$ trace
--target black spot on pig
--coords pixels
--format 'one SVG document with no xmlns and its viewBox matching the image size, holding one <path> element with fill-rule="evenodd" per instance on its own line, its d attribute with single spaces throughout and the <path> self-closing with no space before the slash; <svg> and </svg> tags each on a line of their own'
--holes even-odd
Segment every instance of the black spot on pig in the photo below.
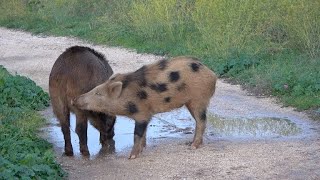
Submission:
<svg viewBox="0 0 320 180">
<path fill-rule="evenodd" d="M 165 70 L 167 67 L 168 61 L 164 59 L 160 61 L 159 61 L 158 65 L 160 70 Z"/>
<path fill-rule="evenodd" d="M 164 102 L 169 103 L 171 101 L 171 97 L 166 97 L 165 99 L 164 97 Z"/>
<path fill-rule="evenodd" d="M 142 137 L 147 127 L 148 123 L 149 122 L 137 122 L 136 120 L 135 125 L 134 134 L 140 137 Z"/>
<path fill-rule="evenodd" d="M 130 84 L 128 83 L 136 82 L 140 87 L 144 87 L 148 84 L 147 83 L 145 76 L 146 67 L 144 66 L 142 67 L 133 73 L 130 74 L 125 76 L 124 80 L 122 81 L 123 85 L 123 88 L 125 88 Z"/>
<path fill-rule="evenodd" d="M 206 116 L 206 110 L 203 110 L 200 117 L 202 119 L 200 120 L 206 121 L 207 117 Z"/>
<path fill-rule="evenodd" d="M 144 66 L 142 67 L 136 71 L 134 73 L 134 81 L 138 81 L 137 82 L 140 87 L 145 87 L 147 85 L 146 76 L 145 78 L 146 74 L 146 66 Z"/>
<path fill-rule="evenodd" d="M 160 93 L 164 92 L 168 90 L 167 85 L 168 84 L 162 83 L 157 83 L 155 84 L 151 84 L 150 87 L 151 89 L 159 93 Z"/>
<path fill-rule="evenodd" d="M 126 79 L 122 80 L 122 87 L 123 89 L 127 87 L 128 86 L 130 81 L 129 78 L 125 77 L 125 78 Z"/>
<path fill-rule="evenodd" d="M 169 75 L 170 82 L 177 82 L 180 78 L 180 73 L 177 71 L 173 71 L 175 72 L 171 72 Z"/>
<path fill-rule="evenodd" d="M 130 115 L 132 115 L 138 112 L 138 108 L 137 108 L 136 104 L 135 104 L 132 102 L 128 102 L 127 106 L 126 107 L 127 110 Z"/>
<path fill-rule="evenodd" d="M 141 90 L 137 92 L 137 96 L 142 100 L 147 99 L 148 95 L 146 92 L 147 91 Z"/>
<path fill-rule="evenodd" d="M 198 72 L 200 67 L 201 66 L 197 63 L 191 63 L 190 66 L 193 72 Z"/>
</svg>

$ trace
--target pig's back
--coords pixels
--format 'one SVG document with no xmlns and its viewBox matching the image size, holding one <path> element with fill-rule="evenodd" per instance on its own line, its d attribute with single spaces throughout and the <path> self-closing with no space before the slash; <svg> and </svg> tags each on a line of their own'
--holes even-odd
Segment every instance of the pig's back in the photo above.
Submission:
<svg viewBox="0 0 320 180">
<path fill-rule="evenodd" d="M 85 47 L 75 46 L 68 49 L 60 55 L 54 64 L 49 78 L 49 91 L 51 96 L 55 96 L 57 98 L 62 98 L 68 100 L 87 92 L 105 81 L 111 76 L 113 72 L 111 68 L 108 64 L 103 55 L 97 52 L 92 49 Z"/>
<path fill-rule="evenodd" d="M 150 96 L 148 105 L 151 110 L 152 108 L 154 113 L 155 113 L 168 111 L 181 106 L 195 98 L 199 99 L 200 98 L 209 99 L 213 96 L 215 89 L 216 82 L 217 78 L 213 71 L 212 71 L 201 63 L 198 59 L 192 57 L 188 57 L 180 56 L 172 59 L 168 61 L 161 61 L 158 63 L 150 65 L 145 69 L 147 69 L 146 74 L 148 85 L 148 91 L 147 91 Z M 162 90 L 161 88 L 159 85 L 162 85 Z"/>
</svg>

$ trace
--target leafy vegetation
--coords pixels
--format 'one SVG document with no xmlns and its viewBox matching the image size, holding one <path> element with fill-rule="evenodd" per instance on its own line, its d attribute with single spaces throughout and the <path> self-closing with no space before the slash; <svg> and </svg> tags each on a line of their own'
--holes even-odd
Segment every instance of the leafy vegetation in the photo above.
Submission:
<svg viewBox="0 0 320 180">
<path fill-rule="evenodd" d="M 49 97 L 47 93 L 46 93 L 31 80 L 23 76 L 15 75 L 17 76 L 7 76 L 6 78 L 0 79 L 0 91 L 2 95 L 0 97 L 0 104 L 10 107 L 27 108 L 27 109 L 36 110 L 40 110 L 48 106 L 49 106 Z M 6 71 L 1 67 L 0 67 L 0 71 Z"/>
<path fill-rule="evenodd" d="M 320 49 L 320 0 L 305 0 L 270 0 L 266 1 L 252 0 L 161 0 L 134 0 L 130 1 L 122 0 L 93 0 L 89 1 L 81 0 L 13 0 L 0 2 L 0 24 L 7 27 L 29 30 L 35 33 L 44 33 L 58 35 L 68 35 L 75 36 L 98 43 L 124 46 L 125 47 L 135 48 L 140 52 L 149 52 L 162 55 L 174 56 L 179 55 L 191 55 L 199 57 L 211 68 L 221 76 L 234 79 L 250 88 L 259 89 L 264 92 L 278 96 L 285 105 L 291 105 L 301 109 L 320 108 L 320 77 L 319 73 Z"/>
<path fill-rule="evenodd" d="M 49 98 L 47 93 L 46 93 L 31 80 L 22 76 L 12 76 L 0 65 L 0 179 L 62 179 L 65 175 L 59 164 L 55 163 L 55 158 L 53 154 L 51 144 L 37 136 L 38 130 L 45 121 L 35 110 L 40 110 L 48 106 Z"/>
</svg>

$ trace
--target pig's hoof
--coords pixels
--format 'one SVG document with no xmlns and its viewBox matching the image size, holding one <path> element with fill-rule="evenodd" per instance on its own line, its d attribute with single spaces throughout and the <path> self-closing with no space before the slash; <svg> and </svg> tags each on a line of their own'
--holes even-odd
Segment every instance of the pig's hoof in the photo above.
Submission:
<svg viewBox="0 0 320 180">
<path fill-rule="evenodd" d="M 74 155 L 73 151 L 66 151 L 65 150 L 64 155 L 69 156 L 73 156 Z"/>
<path fill-rule="evenodd" d="M 192 151 L 193 150 L 197 149 L 202 145 L 199 143 L 192 143 L 191 146 Z"/>
<path fill-rule="evenodd" d="M 196 150 L 198 148 L 195 146 L 191 145 L 191 150 Z"/>
<path fill-rule="evenodd" d="M 139 152 L 142 152 L 140 151 L 134 151 L 136 152 L 131 152 L 130 157 L 129 155 L 129 159 L 135 159 L 139 156 Z"/>
<path fill-rule="evenodd" d="M 81 151 L 82 156 L 90 156 L 90 155 L 89 151 L 82 150 L 84 151 Z"/>
<path fill-rule="evenodd" d="M 135 155 L 130 155 L 130 157 L 128 159 L 132 160 L 130 159 L 136 159 L 138 157 Z"/>
<path fill-rule="evenodd" d="M 115 142 L 112 138 L 111 140 L 105 141 L 101 143 L 102 147 L 104 148 L 108 147 L 106 148 L 113 147 L 115 146 Z"/>
</svg>

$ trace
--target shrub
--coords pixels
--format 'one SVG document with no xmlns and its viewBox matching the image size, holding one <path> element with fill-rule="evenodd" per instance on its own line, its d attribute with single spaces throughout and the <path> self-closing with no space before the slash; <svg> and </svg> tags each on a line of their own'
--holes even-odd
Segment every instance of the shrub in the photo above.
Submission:
<svg viewBox="0 0 320 180">
<path fill-rule="evenodd" d="M 65 174 L 60 165 L 55 162 L 55 158 L 52 151 L 52 145 L 46 141 L 38 137 L 38 129 L 43 125 L 45 121 L 35 110 L 39 110 L 43 109 L 49 105 L 49 96 L 31 80 L 25 77 L 16 75 L 14 76 L 11 75 L 0 65 L 0 179 L 60 179 L 65 177 Z"/>
</svg>

